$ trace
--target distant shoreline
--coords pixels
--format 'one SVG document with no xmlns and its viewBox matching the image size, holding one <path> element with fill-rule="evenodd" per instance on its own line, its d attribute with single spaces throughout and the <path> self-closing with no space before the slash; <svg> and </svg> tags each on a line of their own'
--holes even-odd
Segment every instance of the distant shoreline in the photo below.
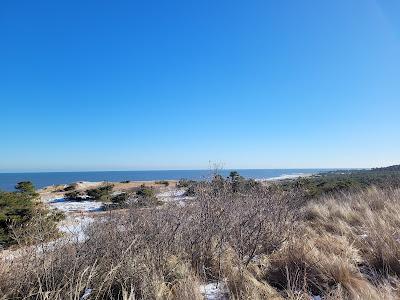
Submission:
<svg viewBox="0 0 400 300">
<path fill-rule="evenodd" d="M 167 180 L 177 180 L 181 179 L 198 180 L 208 179 L 213 175 L 212 170 L 161 170 L 159 171 L 106 171 L 102 172 L 98 171 L 90 172 L 64 172 L 34 173 L 0 173 L 0 190 L 13 191 L 16 183 L 22 181 L 31 181 L 39 189 L 48 186 L 66 184 L 83 181 L 97 182 L 102 181 L 116 182 L 129 181 L 144 181 Z M 315 174 L 323 172 L 335 170 L 336 169 L 236 169 L 245 178 L 268 180 L 269 179 L 278 179 L 283 176 L 288 177 L 300 174 Z M 226 169 L 218 172 L 223 176 L 228 176 L 230 172 L 235 170 Z"/>
</svg>

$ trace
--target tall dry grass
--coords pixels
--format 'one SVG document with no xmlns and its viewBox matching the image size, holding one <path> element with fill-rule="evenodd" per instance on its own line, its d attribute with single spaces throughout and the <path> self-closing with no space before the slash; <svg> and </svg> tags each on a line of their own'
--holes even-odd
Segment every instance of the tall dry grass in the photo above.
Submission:
<svg viewBox="0 0 400 300">
<path fill-rule="evenodd" d="M 400 263 L 399 231 L 400 219 L 400 190 L 371 189 L 355 193 L 327 196 L 305 204 L 299 192 L 285 193 L 278 190 L 255 185 L 239 191 L 232 189 L 228 181 L 200 183 L 196 187 L 196 199 L 183 205 L 171 203 L 155 208 L 132 208 L 125 214 L 111 212 L 87 228 L 86 233 L 87 239 L 83 242 L 61 240 L 50 245 L 21 250 L 18 256 L 3 261 L 0 267 L 0 294 L 3 299 L 203 299 L 199 286 L 203 283 L 219 281 L 223 287 L 223 297 L 231 299 L 309 299 L 317 295 L 325 299 L 400 299 L 399 283 Z"/>
<path fill-rule="evenodd" d="M 400 246 L 399 242 L 400 226 L 400 191 L 390 189 L 384 190 L 372 188 L 355 193 L 327 196 L 312 202 L 302 209 L 303 214 L 298 225 L 297 234 L 278 251 L 271 255 L 271 268 L 267 275 L 268 282 L 280 289 L 288 289 L 287 294 L 293 294 L 293 291 L 302 291 L 316 295 L 321 295 L 328 299 L 399 299 L 400 295 L 398 282 L 400 257 Z"/>
</svg>

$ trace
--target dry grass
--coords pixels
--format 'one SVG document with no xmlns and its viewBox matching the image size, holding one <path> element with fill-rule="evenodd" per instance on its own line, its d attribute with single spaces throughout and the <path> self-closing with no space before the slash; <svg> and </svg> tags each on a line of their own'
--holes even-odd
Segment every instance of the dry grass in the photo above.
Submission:
<svg viewBox="0 0 400 300">
<path fill-rule="evenodd" d="M 298 232 L 291 241 L 271 256 L 272 266 L 267 276 L 268 280 L 280 289 L 287 288 L 290 293 L 301 290 L 324 296 L 328 299 L 396 299 L 400 297 L 398 281 L 400 257 L 399 237 L 400 229 L 400 190 L 380 190 L 372 188 L 362 192 L 325 197 L 307 205 L 303 210 L 303 216 L 298 228 Z"/>
<path fill-rule="evenodd" d="M 12 259 L 4 260 L 0 267 L 0 295 L 5 299 L 80 299 L 88 289 L 92 289 L 88 299 L 203 299 L 198 286 L 202 283 L 212 281 L 222 282 L 230 299 L 309 299 L 313 295 L 319 295 L 324 299 L 400 299 L 400 191 L 372 189 L 355 193 L 329 196 L 304 204 L 297 193 L 287 194 L 265 187 L 257 186 L 243 192 L 232 192 L 229 182 L 200 183 L 197 187 L 197 199 L 183 206 L 171 203 L 157 208 L 131 209 L 125 214 L 109 213 L 86 229 L 87 240 L 83 242 L 56 243 L 50 247 L 41 247 L 39 251 L 31 249 Z"/>
</svg>

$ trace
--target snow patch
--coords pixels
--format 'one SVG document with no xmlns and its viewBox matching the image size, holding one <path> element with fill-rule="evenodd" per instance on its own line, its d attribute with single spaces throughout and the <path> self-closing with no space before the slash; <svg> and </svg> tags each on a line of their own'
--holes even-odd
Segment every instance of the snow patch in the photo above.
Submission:
<svg viewBox="0 0 400 300">
<path fill-rule="evenodd" d="M 202 295 L 203 295 L 205 300 L 226 300 L 228 299 L 226 291 L 226 287 L 224 283 L 218 282 L 213 282 L 215 283 L 210 283 L 202 285 L 200 285 L 200 291 Z"/>
<path fill-rule="evenodd" d="M 183 202 L 187 200 L 191 200 L 195 198 L 194 197 L 186 196 L 185 197 L 186 189 L 180 188 L 182 189 L 171 189 L 164 192 L 158 194 L 157 196 L 159 200 L 166 202 L 174 201 L 179 202 Z"/>
<path fill-rule="evenodd" d="M 67 238 L 71 238 L 79 242 L 81 242 L 86 240 L 86 236 L 84 233 L 85 228 L 95 220 L 91 217 L 84 216 L 80 217 L 75 217 L 69 218 L 63 221 L 58 227 L 59 231 L 65 233 L 66 237 Z"/>
<path fill-rule="evenodd" d="M 88 212 L 101 211 L 103 207 L 103 203 L 100 202 L 84 200 L 85 201 L 69 201 L 64 198 L 57 198 L 59 199 L 54 199 L 47 204 L 49 204 L 51 208 L 57 209 L 64 212 Z"/>
<path fill-rule="evenodd" d="M 92 293 L 92 289 L 88 288 L 86 288 L 84 293 L 80 298 L 80 300 L 85 300 L 89 298 Z"/>
<path fill-rule="evenodd" d="M 181 197 L 185 194 L 186 190 L 184 189 L 171 189 L 173 190 L 169 190 L 162 193 L 158 194 L 159 197 Z"/>
</svg>

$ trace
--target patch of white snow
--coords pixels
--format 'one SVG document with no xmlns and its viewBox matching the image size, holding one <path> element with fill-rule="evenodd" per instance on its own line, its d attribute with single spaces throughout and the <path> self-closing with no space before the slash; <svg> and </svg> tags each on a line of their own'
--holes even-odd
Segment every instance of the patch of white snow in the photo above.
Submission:
<svg viewBox="0 0 400 300">
<path fill-rule="evenodd" d="M 202 285 L 200 285 L 200 291 L 202 295 L 203 295 L 205 300 L 227 300 L 228 298 L 226 292 L 226 288 L 224 283 L 218 282 L 213 282 L 215 283 L 210 283 Z"/>
<path fill-rule="evenodd" d="M 92 292 L 92 289 L 88 288 L 86 288 L 84 293 L 80 298 L 80 300 L 85 300 L 89 298 Z"/>
<path fill-rule="evenodd" d="M 80 217 L 75 217 L 69 218 L 63 221 L 58 227 L 59 231 L 64 232 L 67 238 L 71 238 L 75 240 L 80 242 L 85 241 L 86 237 L 84 233 L 84 229 L 90 224 L 94 221 L 94 219 L 90 217 L 84 216 Z"/>
<path fill-rule="evenodd" d="M 195 198 L 194 197 L 186 196 L 185 197 L 186 189 L 181 188 L 179 189 L 171 189 L 164 192 L 158 194 L 157 196 L 161 201 L 168 202 L 170 201 L 183 202 L 187 200 L 191 200 Z"/>
<path fill-rule="evenodd" d="M 57 198 L 59 199 L 54 199 L 48 203 L 52 208 L 57 209 L 64 212 L 88 212 L 101 211 L 103 207 L 103 203 L 95 201 L 90 201 L 86 200 L 80 201 L 68 201 L 64 198 Z"/>
</svg>

